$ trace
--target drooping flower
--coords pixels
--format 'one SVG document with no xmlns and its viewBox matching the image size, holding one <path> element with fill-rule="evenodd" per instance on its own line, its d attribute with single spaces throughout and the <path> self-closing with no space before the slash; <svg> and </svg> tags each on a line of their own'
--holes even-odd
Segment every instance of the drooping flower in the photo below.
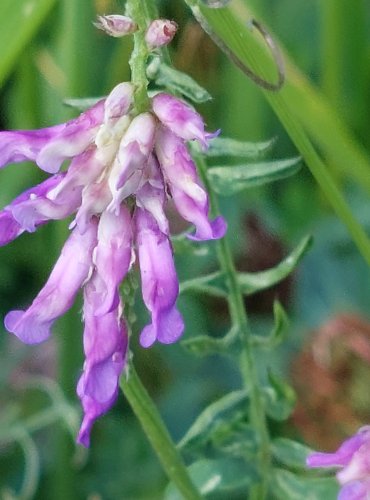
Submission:
<svg viewBox="0 0 370 500">
<path fill-rule="evenodd" d="M 213 135 L 206 132 L 201 117 L 183 102 L 167 94 L 159 94 L 154 97 L 147 112 L 135 115 L 133 111 L 133 86 L 129 83 L 121 83 L 104 99 L 75 119 L 61 125 L 34 131 L 0 131 L 0 166 L 25 160 L 32 160 L 43 170 L 51 174 L 48 179 L 20 195 L 0 212 L 0 244 L 4 245 L 25 232 L 32 232 L 48 221 L 75 215 L 70 227 L 71 233 L 49 278 L 28 309 L 8 312 L 5 319 L 5 327 L 26 343 L 40 343 L 50 336 L 54 321 L 70 308 L 79 290 L 83 288 L 84 348 L 86 359 L 77 389 L 84 411 L 84 417 L 77 441 L 88 447 L 93 422 L 110 408 L 117 396 L 119 379 L 127 359 L 128 337 L 119 287 L 137 258 L 140 269 L 143 299 L 152 319 L 141 333 L 140 342 L 143 347 L 149 347 L 156 341 L 166 344 L 174 342 L 182 335 L 184 328 L 183 318 L 176 307 L 179 288 L 173 257 L 165 208 L 168 197 L 172 197 L 181 216 L 196 227 L 196 232 L 188 238 L 203 240 L 221 238 L 227 227 L 221 216 L 210 222 L 208 197 L 186 145 L 186 141 L 197 140 L 206 148 Z M 64 160 L 70 160 L 68 170 L 58 173 Z"/>
<path fill-rule="evenodd" d="M 314 452 L 307 457 L 307 466 L 313 468 L 339 468 L 336 477 L 341 486 L 341 489 L 338 496 L 338 500 L 365 500 L 370 497 L 370 426 L 364 426 L 353 436 L 348 439 L 340 446 L 336 452 L 330 453 Z"/>
</svg>

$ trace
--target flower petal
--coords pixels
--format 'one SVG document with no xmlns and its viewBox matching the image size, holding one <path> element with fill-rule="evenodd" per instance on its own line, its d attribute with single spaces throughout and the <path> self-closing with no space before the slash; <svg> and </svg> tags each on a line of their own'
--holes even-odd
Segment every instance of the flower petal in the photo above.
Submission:
<svg viewBox="0 0 370 500">
<path fill-rule="evenodd" d="M 50 329 L 54 321 L 68 310 L 71 306 L 79 289 L 88 276 L 91 267 L 92 253 L 96 243 L 97 224 L 94 220 L 83 236 L 76 230 L 70 235 L 63 248 L 60 256 L 45 285 L 34 300 L 31 306 L 25 311 L 10 311 L 5 318 L 5 326 L 8 331 L 14 334 L 24 342 L 32 344 L 42 342 L 50 336 Z"/>
<path fill-rule="evenodd" d="M 208 218 L 209 208 L 208 195 L 202 186 L 194 164 L 183 141 L 170 131 L 162 128 L 157 132 L 156 151 L 166 181 L 169 185 L 172 196 L 177 209 L 182 217 L 189 222 L 195 225 L 196 229 L 195 235 L 188 237 L 195 240 L 204 240 L 217 239 L 223 237 L 227 228 L 226 223 L 222 217 L 218 217 L 211 222 Z"/>
<path fill-rule="evenodd" d="M 146 210 L 154 217 L 161 231 L 168 236 L 169 233 L 169 227 L 167 218 L 164 212 L 165 194 L 164 180 L 159 167 L 158 161 L 154 155 L 150 155 L 150 156 L 144 170 L 141 186 L 136 193 L 136 202 L 137 206 Z"/>
<path fill-rule="evenodd" d="M 98 243 L 94 253 L 94 262 L 96 269 L 104 286 L 101 292 L 101 301 L 97 306 L 94 314 L 98 316 L 106 314 L 116 308 L 119 302 L 119 294 L 118 287 L 121 282 L 129 270 L 132 258 L 132 238 L 131 217 L 126 207 L 121 205 L 118 215 L 108 211 L 104 211 L 101 216 L 98 228 Z"/>
<path fill-rule="evenodd" d="M 60 125 L 47 128 L 29 131 L 6 131 L 0 132 L 0 167 L 13 163 L 29 160 L 36 162 L 39 167 L 49 173 L 56 173 L 65 159 L 71 158 L 83 152 L 94 139 L 98 127 L 103 120 L 104 112 L 104 99 L 75 119 Z"/>
<path fill-rule="evenodd" d="M 178 281 L 173 259 L 172 250 L 168 238 L 160 231 L 156 222 L 152 215 L 144 210 L 138 208 L 136 214 L 137 243 L 142 285 L 143 300 L 152 315 L 152 323 L 143 329 L 140 340 L 143 347 L 148 347 L 156 340 L 165 343 L 175 342 L 183 334 L 184 325 L 182 317 L 175 307 L 179 291 Z"/>
<path fill-rule="evenodd" d="M 85 446 L 89 446 L 91 428 L 95 420 L 104 413 L 109 410 L 117 397 L 119 378 L 125 365 L 128 340 L 125 323 L 120 320 L 120 307 L 100 316 L 95 315 L 96 309 L 100 307 L 101 301 L 104 300 L 105 286 L 98 274 L 95 273 L 85 287 L 84 300 L 84 319 L 85 323 L 84 336 L 84 348 L 86 359 L 83 373 L 78 383 L 77 392 L 81 400 L 85 415 L 78 436 L 78 442 Z"/>
<path fill-rule="evenodd" d="M 153 148 L 155 135 L 156 125 L 155 119 L 151 113 L 142 113 L 133 119 L 121 141 L 116 160 L 113 166 L 109 181 L 113 195 L 118 190 L 124 186 L 124 185 L 137 169 L 143 169 L 147 161 L 147 159 Z"/>
<path fill-rule="evenodd" d="M 49 193 L 64 181 L 65 173 L 53 176 L 39 184 L 27 190 L 15 199 L 0 212 L 0 245 L 5 245 L 14 239 L 25 231 L 31 232 L 35 231 L 37 227 L 51 219 L 57 220 L 67 217 L 77 209 L 80 202 L 81 196 L 77 191 L 71 191 L 62 203 L 56 203 L 48 198 Z"/>
<path fill-rule="evenodd" d="M 308 467 L 342 467 L 349 464 L 355 452 L 357 452 L 366 441 L 370 441 L 370 426 L 366 426 L 359 429 L 359 431 L 353 436 L 343 442 L 336 452 L 330 453 L 315 452 L 310 454 L 307 458 L 306 462 Z"/>
<path fill-rule="evenodd" d="M 220 132 L 212 133 L 207 133 L 204 129 L 204 123 L 202 117 L 195 111 L 182 101 L 168 94 L 160 93 L 153 97 L 152 102 L 153 110 L 161 122 L 180 138 L 187 140 L 197 140 L 204 148 L 208 148 L 208 140 L 218 134 Z"/>
</svg>

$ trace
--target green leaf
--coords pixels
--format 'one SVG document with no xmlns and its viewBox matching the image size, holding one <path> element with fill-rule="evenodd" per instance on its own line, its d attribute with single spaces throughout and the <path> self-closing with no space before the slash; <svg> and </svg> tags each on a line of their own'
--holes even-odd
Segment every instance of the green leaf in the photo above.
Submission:
<svg viewBox="0 0 370 500">
<path fill-rule="evenodd" d="M 285 258 L 282 262 L 275 267 L 264 271 L 253 273 L 238 273 L 238 282 L 244 295 L 249 295 L 259 291 L 263 290 L 272 286 L 286 278 L 294 269 L 310 247 L 313 241 L 311 236 L 305 236 L 289 256 Z"/>
<path fill-rule="evenodd" d="M 200 356 L 207 356 L 213 354 L 220 353 L 225 351 L 225 343 L 220 339 L 215 338 L 205 335 L 201 335 L 196 337 L 182 341 L 181 344 L 186 350 L 195 355 Z"/>
<path fill-rule="evenodd" d="M 207 170 L 207 175 L 213 189 L 219 194 L 225 196 L 232 195 L 242 190 L 270 183 L 295 174 L 300 168 L 300 157 L 284 160 L 279 160 L 268 162 L 247 164 L 232 166 L 218 166 L 212 167 Z"/>
<path fill-rule="evenodd" d="M 3 84 L 13 67 L 18 61 L 20 55 L 30 42 L 44 21 L 54 4 L 56 0 L 1 0 L 0 5 L 0 44 L 1 48 L 0 69 L 0 86 Z"/>
<path fill-rule="evenodd" d="M 270 384 L 271 385 L 263 388 L 263 393 L 265 400 L 266 413 L 273 419 L 279 421 L 284 421 L 289 417 L 296 403 L 296 396 L 294 390 L 284 381 L 281 378 L 269 371 L 268 378 Z"/>
<path fill-rule="evenodd" d="M 243 422 L 237 424 L 231 433 L 223 434 L 222 433 L 220 428 L 213 439 L 214 448 L 228 455 L 236 457 L 255 457 L 259 448 L 260 440 L 256 431 L 251 425 Z"/>
<path fill-rule="evenodd" d="M 219 353 L 217 354 L 229 355 L 231 354 L 230 347 L 233 343 L 239 339 L 239 333 L 237 328 L 232 327 L 229 331 L 225 336 L 221 338 L 217 338 L 211 337 L 207 335 L 201 335 L 188 339 L 181 341 L 181 345 L 187 350 L 193 354 L 199 356 L 206 356 Z"/>
<path fill-rule="evenodd" d="M 184 281 L 180 285 L 180 293 L 183 293 L 187 291 L 194 291 L 220 297 L 227 297 L 228 292 L 225 286 L 222 273 L 220 272 L 215 272 L 215 273 Z"/>
<path fill-rule="evenodd" d="M 257 480 L 257 473 L 253 465 L 247 465 L 244 461 L 232 459 L 224 460 L 207 460 L 203 459 L 193 463 L 188 469 L 191 478 L 203 497 L 220 500 L 228 495 L 228 498 L 233 498 L 231 495 L 239 490 L 245 491 L 246 488 Z M 183 498 L 178 492 L 174 485 L 170 483 L 165 492 L 164 500 L 183 500 Z"/>
<path fill-rule="evenodd" d="M 212 157 L 221 157 L 223 156 L 255 158 L 260 156 L 273 146 L 275 139 L 263 142 L 246 142 L 228 138 L 220 137 L 215 137 L 210 141 L 210 145 L 206 153 L 207 156 Z"/>
<path fill-rule="evenodd" d="M 273 455 L 278 462 L 283 465 L 289 468 L 294 469 L 307 470 L 306 461 L 307 456 L 314 451 L 306 446 L 298 442 L 285 438 L 277 438 L 273 440 L 271 447 Z"/>
<path fill-rule="evenodd" d="M 279 469 L 274 469 L 271 474 L 270 486 L 272 497 L 277 500 L 323 500 L 336 500 L 339 488 L 335 478 L 314 478 L 302 477 L 285 470 Z"/>
<path fill-rule="evenodd" d="M 178 444 L 179 448 L 192 447 L 196 447 L 208 440 L 209 440 L 210 436 L 218 426 L 224 422 L 231 422 L 230 414 L 235 413 L 242 404 L 246 405 L 248 397 L 247 391 L 242 390 L 236 391 L 230 393 L 211 404 L 199 415 L 188 431 Z"/>
<path fill-rule="evenodd" d="M 196 103 L 200 103 L 208 101 L 212 99 L 211 95 L 193 79 L 188 75 L 171 67 L 164 63 L 160 62 L 159 58 L 154 58 L 147 69 L 147 74 L 150 79 L 154 79 L 157 85 L 162 86 L 176 93 L 179 93 Z"/>
<path fill-rule="evenodd" d="M 272 349 L 276 347 L 282 343 L 286 337 L 287 331 L 287 327 L 289 323 L 289 319 L 284 309 L 281 305 L 279 301 L 275 300 L 274 303 L 274 326 L 271 332 L 267 337 L 253 335 L 252 340 L 254 345 L 267 349 Z"/>
<path fill-rule="evenodd" d="M 85 111 L 93 106 L 98 102 L 105 98 L 103 95 L 102 97 L 80 98 L 76 98 L 64 99 L 63 102 L 64 104 L 77 110 L 82 112 Z"/>
</svg>

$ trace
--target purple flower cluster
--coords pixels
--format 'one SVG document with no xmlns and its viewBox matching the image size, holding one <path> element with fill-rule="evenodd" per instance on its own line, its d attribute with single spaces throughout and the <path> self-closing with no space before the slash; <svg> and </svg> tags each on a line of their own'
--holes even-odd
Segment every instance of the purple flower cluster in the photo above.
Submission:
<svg viewBox="0 0 370 500">
<path fill-rule="evenodd" d="M 354 436 L 346 440 L 335 453 L 327 453 L 315 452 L 309 455 L 307 459 L 307 466 L 314 468 L 318 467 L 337 468 L 341 469 L 336 476 L 339 482 L 342 487 L 339 493 L 338 500 L 365 500 L 370 498 L 370 426 L 361 427 Z"/>
<path fill-rule="evenodd" d="M 77 118 L 61 125 L 33 131 L 5 131 L 0 133 L 0 166 L 29 159 L 52 175 L 45 181 L 21 194 L 0 212 L 0 244 L 5 245 L 26 231 L 32 232 L 51 219 L 62 219 L 74 214 L 70 235 L 45 285 L 28 309 L 9 312 L 4 319 L 6 328 L 24 342 L 32 344 L 48 339 L 54 321 L 70 308 L 79 290 L 83 287 L 84 347 L 86 362 L 77 389 L 84 411 L 84 417 L 78 439 L 83 445 L 88 446 L 91 427 L 96 418 L 108 410 L 117 396 L 119 378 L 124 368 L 127 355 L 128 339 L 119 287 L 137 257 L 140 265 L 143 300 L 151 315 L 151 322 L 141 331 L 140 344 L 148 348 L 156 341 L 167 344 L 176 341 L 182 334 L 184 327 L 183 319 L 176 306 L 179 289 L 170 240 L 168 222 L 164 211 L 167 198 L 171 197 L 180 215 L 195 227 L 195 234 L 188 237 L 197 240 L 222 238 L 227 227 L 221 216 L 210 222 L 208 198 L 186 146 L 186 141 L 196 140 L 205 148 L 213 134 L 205 132 L 202 117 L 181 101 L 161 92 L 151 100 L 151 110 L 135 116 L 133 112 L 133 86 L 129 83 L 120 83 L 109 95 Z M 70 160 L 69 169 L 60 173 L 60 169 L 64 160 Z"/>
</svg>

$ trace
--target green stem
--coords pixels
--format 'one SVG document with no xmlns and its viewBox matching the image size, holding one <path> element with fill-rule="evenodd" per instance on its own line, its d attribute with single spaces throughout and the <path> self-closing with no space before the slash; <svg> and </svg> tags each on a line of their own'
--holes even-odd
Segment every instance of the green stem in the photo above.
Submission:
<svg viewBox="0 0 370 500">
<path fill-rule="evenodd" d="M 190 500 L 200 500 L 201 496 L 191 481 L 184 463 L 162 420 L 160 415 L 157 409 L 140 380 L 132 364 L 131 364 L 128 371 L 129 375 L 126 379 L 124 375 L 121 379 L 120 385 L 135 414 L 140 422 L 168 477 L 176 486 L 185 499 Z"/>
<path fill-rule="evenodd" d="M 149 106 L 149 98 L 147 92 L 148 81 L 146 74 L 146 64 L 149 52 L 145 39 L 145 33 L 149 23 L 148 16 L 149 9 L 148 9 L 146 0 L 127 0 L 127 10 L 132 19 L 135 21 L 138 26 L 138 30 L 134 33 L 134 48 L 129 62 L 131 69 L 131 80 L 135 87 L 135 105 L 137 113 L 140 113 L 147 110 Z"/>
<path fill-rule="evenodd" d="M 251 331 L 249 327 L 247 314 L 245 308 L 242 293 L 237 278 L 237 272 L 235 267 L 229 242 L 227 235 L 217 242 L 217 254 L 221 269 L 226 277 L 229 293 L 227 298 L 231 319 L 232 325 L 239 333 L 242 345 L 241 360 L 241 367 L 245 386 L 249 389 L 250 399 L 250 420 L 251 424 L 257 432 L 260 440 L 259 461 L 261 476 L 261 483 L 251 493 L 250 499 L 255 498 L 259 500 L 263 500 L 267 494 L 267 484 L 269 475 L 270 461 L 270 441 L 260 383 L 252 353 L 251 336 Z M 206 173 L 206 165 L 204 160 L 200 155 L 194 154 L 196 162 L 203 182 L 208 192 L 212 209 L 214 213 L 219 213 L 219 207 L 217 198 L 208 181 Z"/>
</svg>

